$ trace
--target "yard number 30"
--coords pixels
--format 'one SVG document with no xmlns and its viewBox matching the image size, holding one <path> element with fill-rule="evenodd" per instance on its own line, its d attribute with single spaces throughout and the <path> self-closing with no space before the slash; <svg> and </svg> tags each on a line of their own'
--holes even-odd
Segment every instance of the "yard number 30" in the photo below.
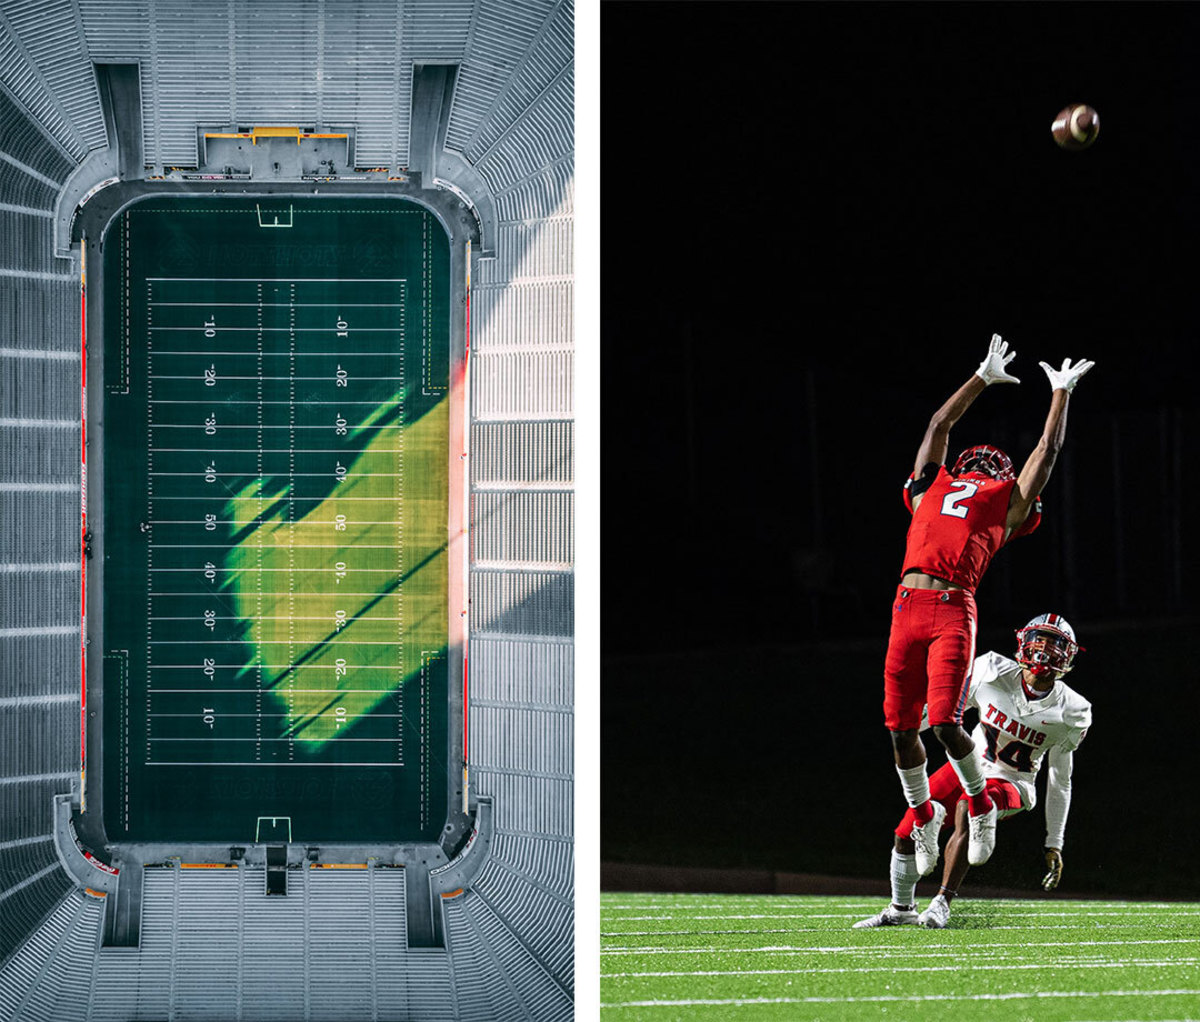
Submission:
<svg viewBox="0 0 1200 1022">
<path fill-rule="evenodd" d="M 941 510 L 941 514 L 962 519 L 966 517 L 968 510 L 964 502 L 973 496 L 979 487 L 977 483 L 966 481 L 957 481 L 950 484 L 951 488 L 960 492 L 950 492 L 943 499 Z"/>
</svg>

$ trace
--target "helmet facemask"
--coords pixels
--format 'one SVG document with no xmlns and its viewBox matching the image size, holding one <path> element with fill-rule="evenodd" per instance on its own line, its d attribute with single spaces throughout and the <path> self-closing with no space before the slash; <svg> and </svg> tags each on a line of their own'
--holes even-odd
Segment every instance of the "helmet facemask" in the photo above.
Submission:
<svg viewBox="0 0 1200 1022">
<path fill-rule="evenodd" d="M 954 477 L 969 473 L 976 473 L 986 475 L 1000 482 L 1016 479 L 1011 459 L 1001 449 L 988 445 L 976 445 L 963 451 L 958 458 L 952 470 Z"/>
<path fill-rule="evenodd" d="M 1042 624 L 1034 625 L 1030 624 L 1017 632 L 1018 648 L 1016 659 L 1030 674 L 1039 679 L 1050 676 L 1056 681 L 1072 669 L 1075 656 L 1082 649 L 1068 632 Z"/>
</svg>

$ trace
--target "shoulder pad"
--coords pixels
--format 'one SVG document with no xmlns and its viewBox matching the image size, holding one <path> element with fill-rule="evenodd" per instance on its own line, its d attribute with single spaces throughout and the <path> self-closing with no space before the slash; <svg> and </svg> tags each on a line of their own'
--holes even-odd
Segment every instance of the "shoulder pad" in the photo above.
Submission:
<svg viewBox="0 0 1200 1022">
<path fill-rule="evenodd" d="M 915 471 L 910 475 L 905 483 L 903 495 L 905 504 L 910 514 L 914 513 L 913 498 L 922 494 L 931 486 L 937 475 L 938 471 L 942 466 L 930 462 L 922 470 L 919 476 Z"/>
</svg>

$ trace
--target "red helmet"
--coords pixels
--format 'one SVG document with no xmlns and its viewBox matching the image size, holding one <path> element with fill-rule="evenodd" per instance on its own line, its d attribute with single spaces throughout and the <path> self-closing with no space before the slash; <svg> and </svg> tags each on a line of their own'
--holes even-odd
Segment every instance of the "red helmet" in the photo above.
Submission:
<svg viewBox="0 0 1200 1022">
<path fill-rule="evenodd" d="M 1059 677 L 1072 669 L 1074 656 L 1084 649 L 1077 643 L 1073 628 L 1061 615 L 1046 613 L 1033 618 L 1021 629 L 1016 632 L 1018 643 L 1017 662 L 1039 678 L 1053 672 Z"/>
<path fill-rule="evenodd" d="M 960 454 L 952 470 L 952 474 L 957 476 L 970 472 L 985 474 L 998 481 L 1005 481 L 1016 479 L 1011 459 L 999 448 L 989 445 L 976 445 L 965 450 Z"/>
</svg>

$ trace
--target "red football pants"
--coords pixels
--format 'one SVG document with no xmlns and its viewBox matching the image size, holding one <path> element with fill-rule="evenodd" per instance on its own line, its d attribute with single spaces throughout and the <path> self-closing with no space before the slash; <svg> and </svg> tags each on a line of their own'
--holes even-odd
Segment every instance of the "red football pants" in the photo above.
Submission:
<svg viewBox="0 0 1200 1022">
<path fill-rule="evenodd" d="M 961 724 L 975 654 L 976 608 L 973 593 L 963 589 L 949 590 L 913 589 L 900 585 L 893 606 L 891 631 L 885 665 L 884 715 L 887 728 L 892 731 L 918 729 L 924 708 L 928 704 L 930 725 Z"/>
<path fill-rule="evenodd" d="M 929 777 L 930 798 L 941 803 L 948 809 L 942 827 L 953 828 L 955 824 L 955 810 L 957 803 L 966 797 L 956 773 L 950 763 L 946 763 Z M 1021 810 L 1022 804 L 1020 793 L 1013 783 L 997 778 L 986 778 L 986 791 L 999 811 L 998 817 L 1003 818 Z M 895 830 L 897 836 L 908 839 L 916 822 L 915 812 L 910 807 Z"/>
</svg>

